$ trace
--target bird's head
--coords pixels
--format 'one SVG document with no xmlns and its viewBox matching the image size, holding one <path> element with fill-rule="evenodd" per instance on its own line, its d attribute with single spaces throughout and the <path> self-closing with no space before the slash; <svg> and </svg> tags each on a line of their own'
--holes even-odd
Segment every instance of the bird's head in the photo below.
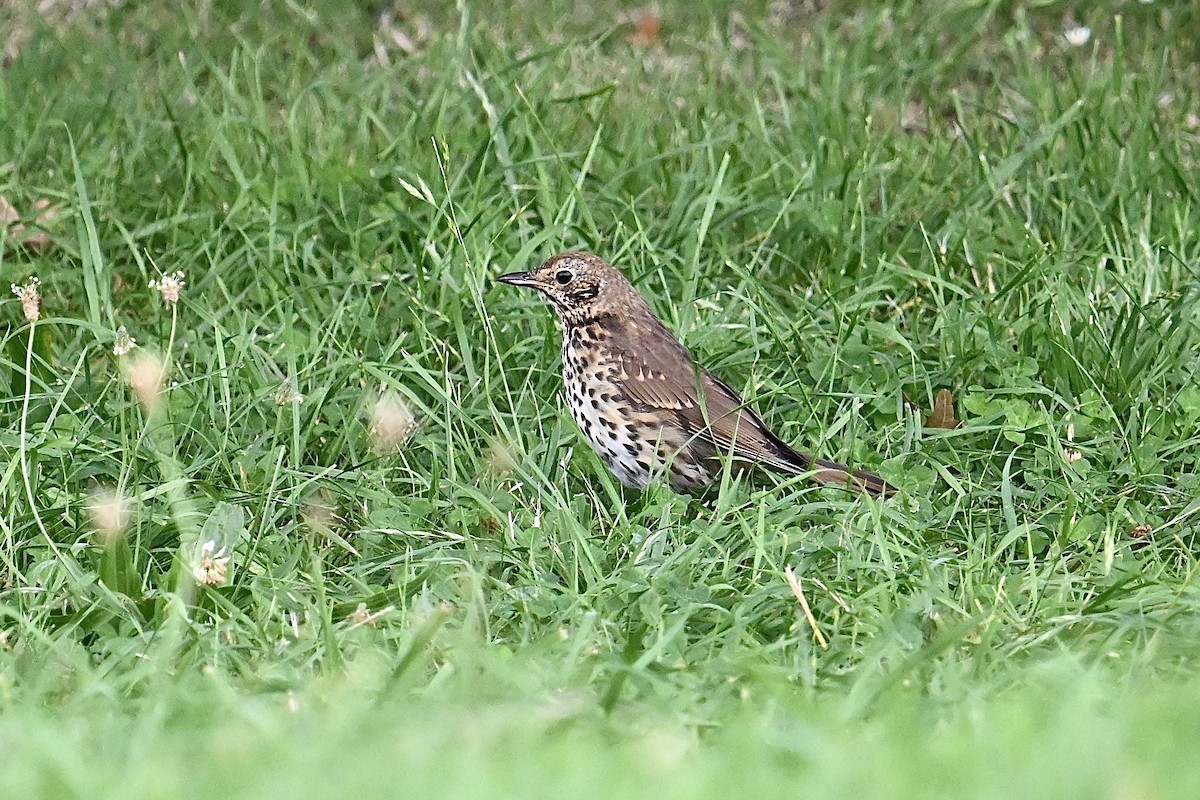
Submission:
<svg viewBox="0 0 1200 800">
<path fill-rule="evenodd" d="M 568 326 L 602 316 L 623 304 L 642 301 L 629 282 L 616 268 L 597 256 L 584 252 L 566 252 L 552 257 L 532 271 L 508 273 L 497 278 L 500 282 L 535 289 L 544 296 Z"/>
</svg>

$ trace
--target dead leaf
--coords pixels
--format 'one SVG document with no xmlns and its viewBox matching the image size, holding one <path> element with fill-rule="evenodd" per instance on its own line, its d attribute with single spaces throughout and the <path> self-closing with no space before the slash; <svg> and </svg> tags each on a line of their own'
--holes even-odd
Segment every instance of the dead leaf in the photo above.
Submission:
<svg viewBox="0 0 1200 800">
<path fill-rule="evenodd" d="M 44 231 L 40 231 L 27 237 L 21 242 L 22 246 L 35 252 L 42 253 L 48 250 L 52 246 L 53 241 L 50 235 Z"/>
<path fill-rule="evenodd" d="M 933 409 L 925 418 L 925 426 L 929 428 L 953 429 L 960 427 L 962 422 L 954 416 L 953 394 L 947 389 L 941 389 L 936 396 Z"/>
<path fill-rule="evenodd" d="M 43 229 L 29 235 L 22 240 L 21 244 L 28 249 L 41 253 L 49 249 L 53 242 L 51 236 L 44 229 L 57 218 L 59 214 L 58 210 L 51 205 L 49 199 L 41 198 L 35 202 L 34 207 L 38 213 L 34 223 Z"/>
<path fill-rule="evenodd" d="M 10 31 L 0 51 L 0 66 L 6 68 L 11 66 L 20 56 L 23 46 L 31 39 L 32 34 L 29 28 L 18 23 L 15 28 Z"/>
<path fill-rule="evenodd" d="M 377 18 L 374 39 L 372 60 L 374 64 L 386 67 L 392 63 L 392 49 L 397 50 L 405 56 L 414 55 L 430 39 L 432 32 L 432 24 L 426 17 L 386 11 Z"/>
<path fill-rule="evenodd" d="M 662 19 L 659 13 L 651 9 L 644 9 L 636 13 L 633 29 L 629 34 L 627 38 L 630 43 L 636 46 L 648 47 L 658 45 L 661 41 L 661 33 Z"/>
<path fill-rule="evenodd" d="M 35 202 L 34 209 L 37 213 L 34 223 L 43 229 L 26 235 L 29 226 L 20 221 L 22 216 L 6 197 L 0 195 L 0 229 L 7 229 L 7 236 L 27 249 L 37 252 L 45 252 L 54 242 L 49 233 L 44 230 L 58 215 L 58 210 L 51 206 L 49 199 L 41 198 Z"/>
<path fill-rule="evenodd" d="M 807 620 L 822 649 L 828 650 L 828 641 L 818 626 L 802 588 L 802 584 L 789 564 L 785 568 L 785 577 Z"/>
<path fill-rule="evenodd" d="M 13 205 L 4 196 L 0 195 L 0 227 L 7 227 L 18 220 L 20 216 Z"/>
</svg>

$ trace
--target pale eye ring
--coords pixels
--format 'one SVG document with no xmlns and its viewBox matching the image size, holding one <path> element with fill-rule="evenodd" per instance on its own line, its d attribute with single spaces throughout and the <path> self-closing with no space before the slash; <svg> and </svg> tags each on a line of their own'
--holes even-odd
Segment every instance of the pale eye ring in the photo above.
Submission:
<svg viewBox="0 0 1200 800">
<path fill-rule="evenodd" d="M 564 286 L 571 282 L 574 276 L 570 270 L 563 269 L 556 272 L 555 276 L 555 280 L 559 285 Z"/>
</svg>

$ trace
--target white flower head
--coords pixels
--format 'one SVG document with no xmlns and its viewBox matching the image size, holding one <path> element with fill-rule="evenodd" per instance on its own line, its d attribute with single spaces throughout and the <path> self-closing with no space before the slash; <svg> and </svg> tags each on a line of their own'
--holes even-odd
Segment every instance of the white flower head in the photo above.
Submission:
<svg viewBox="0 0 1200 800">
<path fill-rule="evenodd" d="M 274 396 L 274 402 L 278 405 L 302 404 L 304 400 L 304 395 L 298 392 L 294 378 L 288 375 L 281 383 Z"/>
<path fill-rule="evenodd" d="M 180 298 L 181 292 L 185 285 L 184 275 L 183 271 L 177 271 L 173 273 L 164 274 L 160 279 L 153 279 L 148 283 L 149 288 L 159 291 L 164 302 L 170 305 L 177 303 Z"/>
<path fill-rule="evenodd" d="M 1076 463 L 1084 457 L 1081 451 L 1073 447 L 1063 447 L 1063 456 L 1068 463 Z M 1065 437 L 1068 442 L 1073 444 L 1075 440 L 1075 427 L 1073 423 L 1068 423 L 1065 432 Z"/>
<path fill-rule="evenodd" d="M 1071 24 L 1064 31 L 1064 37 L 1069 45 L 1073 47 L 1081 47 L 1085 45 L 1090 41 L 1091 35 L 1091 31 L 1089 27 L 1083 25 Z"/>
<path fill-rule="evenodd" d="M 383 391 L 370 409 L 370 434 L 375 445 L 380 451 L 394 451 L 401 448 L 417 426 L 417 420 L 410 406 L 396 393 L 389 391 Z"/>
<path fill-rule="evenodd" d="M 24 316 L 27 321 L 31 323 L 35 322 L 40 318 L 41 300 L 39 288 L 41 281 L 36 277 L 31 277 L 24 285 L 12 284 L 11 289 L 21 302 Z"/>
<path fill-rule="evenodd" d="M 518 457 L 511 442 L 498 437 L 493 439 L 487 451 L 486 464 L 488 472 L 495 477 L 503 477 L 512 473 L 517 465 Z"/>
<path fill-rule="evenodd" d="M 226 584 L 228 566 L 230 559 L 224 547 L 217 549 L 215 541 L 209 540 L 202 545 L 199 559 L 193 570 L 193 575 L 198 582 L 205 585 L 218 586 Z"/>
<path fill-rule="evenodd" d="M 116 489 L 106 488 L 95 490 L 90 496 L 87 508 L 93 529 L 101 543 L 107 544 L 118 540 L 122 537 L 129 525 L 132 513 L 130 500 Z"/>
<path fill-rule="evenodd" d="M 143 351 L 124 364 L 126 381 L 145 410 L 151 414 L 161 406 L 163 386 L 167 376 L 166 365 L 157 355 Z"/>
<path fill-rule="evenodd" d="M 120 357 L 127 355 L 137 346 L 137 342 L 128 332 L 126 326 L 122 325 L 117 329 L 113 349 L 113 354 Z"/>
</svg>

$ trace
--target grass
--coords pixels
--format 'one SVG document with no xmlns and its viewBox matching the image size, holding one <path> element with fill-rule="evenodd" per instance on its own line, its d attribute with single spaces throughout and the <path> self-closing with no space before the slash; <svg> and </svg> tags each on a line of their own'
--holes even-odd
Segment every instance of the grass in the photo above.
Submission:
<svg viewBox="0 0 1200 800">
<path fill-rule="evenodd" d="M 663 6 L 661 35 L 629 41 L 635 11 L 531 4 L 418 7 L 381 23 L 381 9 L 314 3 L 203 6 L 173 14 L 143 3 L 100 9 L 0 9 L 16 53 L 0 74 L 0 193 L 23 213 L 51 199 L 50 249 L 24 248 L 16 231 L 0 234 L 3 283 L 41 279 L 43 318 L 26 324 L 16 296 L 4 301 L 0 386 L 0 753 L 5 796 L 637 796 L 804 795 L 907 797 L 1195 797 L 1200 592 L 1195 588 L 1200 455 L 1200 241 L 1194 176 L 1200 145 L 1196 11 L 1185 5 L 966 4 Z M 577 246 L 617 262 L 702 360 L 751 399 L 786 440 L 882 471 L 906 496 L 879 504 L 793 480 L 728 478 L 707 500 L 625 492 L 584 445 L 558 402 L 557 325 L 546 307 L 491 278 Z M 126 372 L 147 357 L 165 365 L 168 383 L 156 401 L 138 400 Z M 99 491 L 129 498 L 129 528 L 115 534 L 91 515 Z M 924 417 L 941 389 L 951 392 L 960 428 L 928 428 Z M 229 559 L 223 583 L 196 582 L 205 542 Z M 177 305 L 146 286 L 179 270 L 186 282 Z M 1061 34 L 1072 12 L 1092 38 L 1075 48 Z M 112 352 L 121 325 L 140 345 L 124 357 Z M 788 584 L 797 575 L 811 619 Z"/>
</svg>

